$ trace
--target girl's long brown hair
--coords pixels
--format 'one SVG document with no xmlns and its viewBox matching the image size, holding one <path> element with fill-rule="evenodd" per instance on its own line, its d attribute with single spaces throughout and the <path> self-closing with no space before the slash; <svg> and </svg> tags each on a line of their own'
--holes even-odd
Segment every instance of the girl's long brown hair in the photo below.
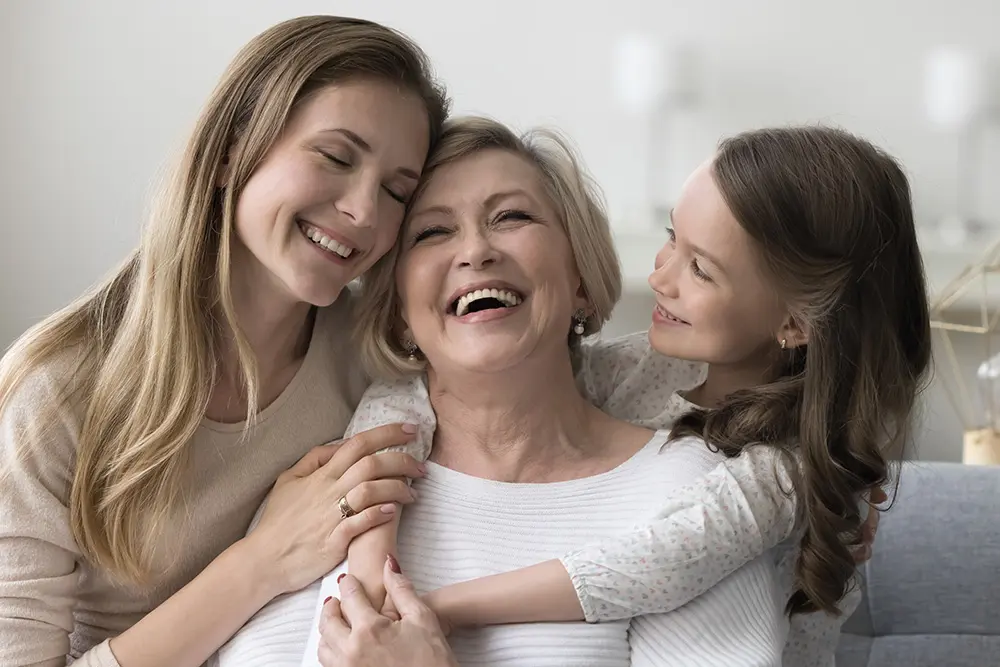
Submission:
<svg viewBox="0 0 1000 667">
<path fill-rule="evenodd" d="M 846 593 L 856 565 L 843 536 L 857 536 L 862 522 L 857 500 L 862 492 L 888 481 L 908 439 L 915 400 L 928 373 L 931 357 L 931 337 L 926 287 L 907 178 L 895 160 L 866 141 L 840 130 L 819 127 L 755 130 L 723 141 L 714 162 L 713 177 L 732 213 L 753 240 L 761 261 L 808 334 L 808 345 L 782 352 L 771 383 L 730 394 L 716 409 L 689 413 L 674 426 L 673 437 L 696 434 L 731 457 L 751 445 L 783 447 L 797 462 L 796 489 L 804 532 L 796 570 L 798 589 L 787 606 L 790 613 L 820 610 L 838 614 L 836 604 Z"/>
</svg>

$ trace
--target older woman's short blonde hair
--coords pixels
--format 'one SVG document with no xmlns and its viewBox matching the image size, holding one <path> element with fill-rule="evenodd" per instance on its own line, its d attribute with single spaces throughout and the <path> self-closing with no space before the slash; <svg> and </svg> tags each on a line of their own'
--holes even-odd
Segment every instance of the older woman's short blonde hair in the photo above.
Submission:
<svg viewBox="0 0 1000 667">
<path fill-rule="evenodd" d="M 566 140 L 553 131 L 537 129 L 519 136 L 503 124 L 488 118 L 465 117 L 450 120 L 428 158 L 421 181 L 411 201 L 411 207 L 420 197 L 438 169 L 481 151 L 495 149 L 507 151 L 522 157 L 536 166 L 546 192 L 567 235 L 588 304 L 584 335 L 597 333 L 607 321 L 621 294 L 621 270 L 601 194 Z M 382 379 L 391 379 L 423 370 L 423 362 L 411 359 L 401 339 L 401 313 L 394 272 L 402 241 L 398 242 L 362 279 L 362 296 L 358 314 L 356 331 L 363 363 L 373 376 Z M 579 337 L 572 334 L 573 322 L 567 322 L 570 344 L 575 344 Z"/>
</svg>

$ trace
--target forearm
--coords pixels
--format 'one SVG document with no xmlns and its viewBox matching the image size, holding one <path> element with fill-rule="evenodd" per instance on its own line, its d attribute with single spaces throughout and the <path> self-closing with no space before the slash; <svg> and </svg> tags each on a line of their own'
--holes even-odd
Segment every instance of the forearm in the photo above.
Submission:
<svg viewBox="0 0 1000 667">
<path fill-rule="evenodd" d="M 121 667 L 196 667 L 201 665 L 240 629 L 243 624 L 281 591 L 275 590 L 265 564 L 257 560 L 244 540 L 235 544 L 217 558 L 196 578 L 131 628 L 111 641 L 111 648 Z"/>
<path fill-rule="evenodd" d="M 511 572 L 480 578 L 441 588 L 428 594 L 424 601 L 451 627 L 468 627 L 516 623 L 581 621 L 584 615 L 574 587 L 566 570 L 558 560 L 552 560 Z"/>
<path fill-rule="evenodd" d="M 376 609 L 380 609 L 385 599 L 385 591 L 383 579 L 383 569 L 388 554 L 396 555 L 400 508 L 399 507 L 392 521 L 372 529 L 353 539 L 348 548 L 348 571 L 360 581 L 367 596 Z"/>
</svg>

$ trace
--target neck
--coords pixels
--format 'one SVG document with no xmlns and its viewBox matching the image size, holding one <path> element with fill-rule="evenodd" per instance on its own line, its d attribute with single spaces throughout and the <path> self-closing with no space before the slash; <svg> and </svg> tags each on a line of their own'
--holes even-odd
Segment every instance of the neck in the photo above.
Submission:
<svg viewBox="0 0 1000 667">
<path fill-rule="evenodd" d="M 300 361 L 305 354 L 311 337 L 312 305 L 293 299 L 284 287 L 276 284 L 276 279 L 255 258 L 234 256 L 233 273 L 230 287 L 238 324 L 256 358 L 263 391 L 267 379 Z M 226 376 L 231 376 L 239 365 L 233 332 L 229 331 L 222 342 L 222 363 Z M 234 254 L 250 255 L 237 241 L 238 249 L 234 249 Z"/>
<path fill-rule="evenodd" d="M 709 365 L 705 381 L 699 386 L 688 392 L 686 398 L 693 403 L 704 408 L 715 408 L 729 395 L 737 391 L 757 386 L 766 382 L 771 368 L 770 361 L 766 360 L 732 365 L 713 364 Z"/>
<path fill-rule="evenodd" d="M 471 475 L 505 481 L 553 481 L 570 467 L 572 461 L 585 459 L 593 454 L 592 444 L 603 415 L 581 396 L 575 384 L 569 354 L 548 354 L 549 362 L 526 362 L 513 369 L 498 373 L 446 372 L 446 378 L 432 370 L 428 371 L 428 386 L 438 421 L 432 457 L 435 462 Z"/>
</svg>

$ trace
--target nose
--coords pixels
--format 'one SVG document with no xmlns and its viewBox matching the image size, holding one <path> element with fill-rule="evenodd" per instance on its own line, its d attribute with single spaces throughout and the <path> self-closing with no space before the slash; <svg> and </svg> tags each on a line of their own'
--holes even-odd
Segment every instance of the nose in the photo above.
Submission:
<svg viewBox="0 0 1000 667">
<path fill-rule="evenodd" d="M 376 182 L 372 184 L 371 179 L 365 178 L 359 173 L 355 178 L 350 179 L 345 189 L 336 200 L 336 208 L 350 219 L 353 224 L 360 227 L 374 227 L 377 220 L 379 193 L 380 184 Z"/>
<path fill-rule="evenodd" d="M 665 297 L 672 298 L 678 297 L 677 262 L 673 260 L 673 252 L 668 243 L 657 253 L 654 263 L 654 269 L 648 278 L 648 283 L 654 292 Z"/>
<path fill-rule="evenodd" d="M 492 244 L 488 235 L 484 233 L 482 229 L 468 230 L 462 237 L 461 247 L 456 258 L 459 266 L 479 270 L 496 263 L 499 258 L 499 254 Z"/>
</svg>

